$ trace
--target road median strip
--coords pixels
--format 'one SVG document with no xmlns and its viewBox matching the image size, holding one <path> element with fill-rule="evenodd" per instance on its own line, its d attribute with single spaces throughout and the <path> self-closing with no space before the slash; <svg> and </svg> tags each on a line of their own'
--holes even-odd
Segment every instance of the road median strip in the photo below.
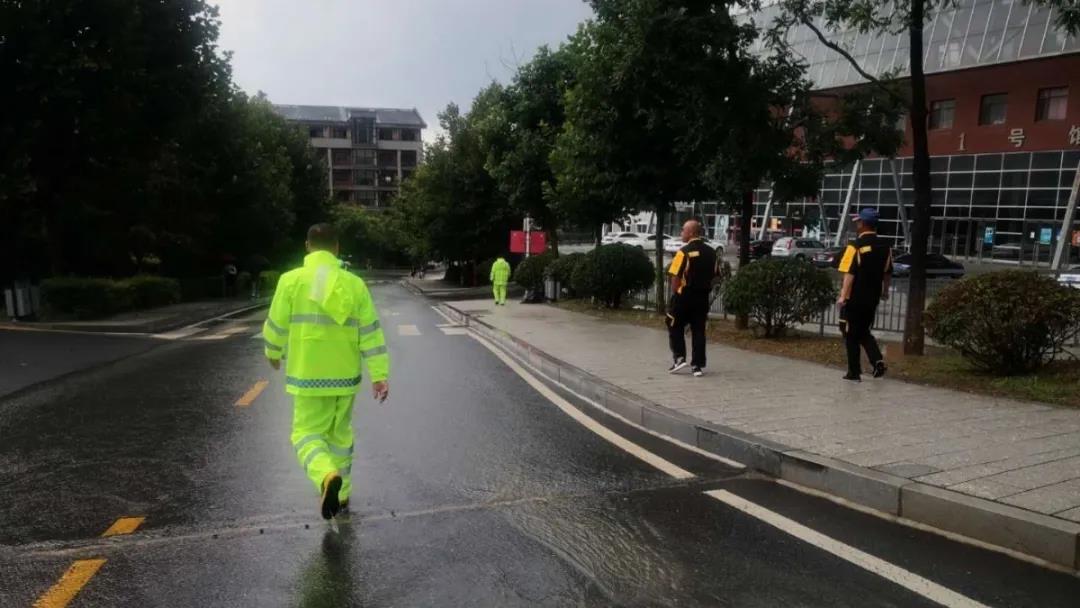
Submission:
<svg viewBox="0 0 1080 608">
<path fill-rule="evenodd" d="M 616 386 L 584 370 L 559 359 L 449 303 L 440 303 L 441 312 L 452 322 L 467 326 L 499 347 L 511 353 L 554 382 L 590 399 L 638 425 L 777 478 L 828 494 L 887 515 L 965 538 L 1013 556 L 1021 555 L 1071 571 L 1080 570 L 1080 524 L 940 488 L 800 450 L 721 425 L 710 423 L 676 412 Z"/>
</svg>

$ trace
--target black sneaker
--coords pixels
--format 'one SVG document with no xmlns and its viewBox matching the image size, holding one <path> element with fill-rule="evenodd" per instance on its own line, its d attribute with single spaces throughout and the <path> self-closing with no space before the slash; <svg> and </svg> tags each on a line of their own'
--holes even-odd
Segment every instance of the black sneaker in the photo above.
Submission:
<svg viewBox="0 0 1080 608">
<path fill-rule="evenodd" d="M 854 382 L 861 382 L 861 376 L 857 375 L 846 374 L 842 379 Z"/>
<path fill-rule="evenodd" d="M 702 368 L 697 366 L 693 366 L 692 369 L 692 373 L 694 377 L 702 377 L 704 374 Z"/>
<path fill-rule="evenodd" d="M 679 357 L 674 360 L 673 364 L 669 367 L 668 372 L 670 373 L 674 373 L 686 367 L 687 365 L 685 358 Z"/>
<path fill-rule="evenodd" d="M 879 361 L 874 364 L 873 377 L 876 378 L 880 378 L 886 375 L 887 368 L 884 361 Z"/>
</svg>

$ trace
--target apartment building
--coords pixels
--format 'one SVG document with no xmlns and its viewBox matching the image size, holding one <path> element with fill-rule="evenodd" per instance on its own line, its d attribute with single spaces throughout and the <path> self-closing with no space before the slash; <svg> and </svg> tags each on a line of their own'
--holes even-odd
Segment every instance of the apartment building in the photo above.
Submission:
<svg viewBox="0 0 1080 608">
<path fill-rule="evenodd" d="M 275 111 L 289 122 L 301 126 L 308 135 L 312 146 L 326 159 L 331 196 L 336 200 L 376 208 L 389 206 L 399 192 L 402 182 L 410 177 L 422 161 L 422 132 L 427 126 L 416 109 L 368 108 L 329 106 L 274 105 Z"/>
</svg>

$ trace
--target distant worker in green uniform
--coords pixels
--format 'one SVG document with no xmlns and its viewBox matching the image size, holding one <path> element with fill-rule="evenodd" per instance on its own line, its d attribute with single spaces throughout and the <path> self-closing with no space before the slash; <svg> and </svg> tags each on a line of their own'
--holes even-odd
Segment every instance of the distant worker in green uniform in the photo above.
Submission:
<svg viewBox="0 0 1080 608">
<path fill-rule="evenodd" d="M 490 276 L 490 280 L 493 286 L 494 297 L 496 305 L 506 305 L 507 286 L 511 273 L 511 267 L 504 257 L 500 255 L 492 265 Z"/>
<path fill-rule="evenodd" d="M 263 330 L 265 355 L 273 369 L 279 369 L 282 358 L 286 358 L 286 392 L 294 396 L 294 413 L 291 440 L 301 465 L 321 496 L 320 512 L 324 519 L 330 519 L 349 506 L 353 447 L 352 413 L 354 400 L 361 384 L 361 367 L 366 368 L 371 380 L 374 396 L 381 403 L 388 397 L 389 356 L 375 306 L 363 280 L 344 269 L 337 256 L 339 249 L 337 232 L 330 224 L 316 224 L 309 229 L 306 244 L 308 252 L 302 267 L 286 273 L 280 277 Z"/>
</svg>

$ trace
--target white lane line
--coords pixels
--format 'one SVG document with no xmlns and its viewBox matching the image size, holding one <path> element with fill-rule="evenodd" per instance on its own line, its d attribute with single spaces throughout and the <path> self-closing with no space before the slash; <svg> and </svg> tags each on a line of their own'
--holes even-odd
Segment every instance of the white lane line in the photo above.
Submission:
<svg viewBox="0 0 1080 608">
<path fill-rule="evenodd" d="M 446 335 L 464 335 L 469 333 L 468 329 L 464 327 L 439 327 L 440 331 Z"/>
<path fill-rule="evenodd" d="M 251 335 L 251 339 L 255 340 L 256 339 L 262 339 L 263 335 L 262 330 L 259 330 Z"/>
<path fill-rule="evenodd" d="M 398 335 L 403 336 L 420 336 L 421 334 L 417 326 L 410 324 L 397 325 Z"/>
<path fill-rule="evenodd" d="M 179 340 L 207 330 L 201 327 L 190 326 L 168 332 L 153 335 L 154 338 L 169 340 Z"/>
<path fill-rule="evenodd" d="M 614 445 L 659 470 L 677 479 L 694 479 L 694 474 L 650 452 L 610 430 L 586 415 L 549 388 L 524 368 L 485 339 L 472 332 L 470 335 L 494 354 L 531 386 L 535 390 L 580 424 Z"/>
<path fill-rule="evenodd" d="M 431 309 L 439 315 L 449 323 L 452 324 L 458 324 L 454 320 L 441 310 L 441 308 L 433 305 Z"/>
<path fill-rule="evenodd" d="M 775 527 L 788 534 L 828 552 L 857 566 L 886 579 L 943 606 L 959 608 L 988 608 L 987 606 L 900 567 L 831 538 L 797 522 L 729 492 L 725 490 L 711 490 L 705 494 Z"/>
</svg>

